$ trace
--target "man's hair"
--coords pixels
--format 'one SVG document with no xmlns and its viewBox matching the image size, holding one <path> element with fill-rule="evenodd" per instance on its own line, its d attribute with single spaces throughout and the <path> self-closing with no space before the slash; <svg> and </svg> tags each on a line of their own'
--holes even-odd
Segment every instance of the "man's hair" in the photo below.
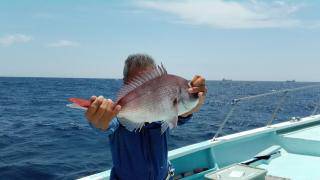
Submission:
<svg viewBox="0 0 320 180">
<path fill-rule="evenodd" d="M 125 63 L 123 71 L 123 80 L 126 81 L 129 79 L 129 76 L 133 70 L 138 69 L 143 69 L 149 67 L 155 67 L 156 65 L 154 59 L 150 56 L 146 54 L 131 54 L 133 55 L 129 55 L 126 60 Z"/>
</svg>

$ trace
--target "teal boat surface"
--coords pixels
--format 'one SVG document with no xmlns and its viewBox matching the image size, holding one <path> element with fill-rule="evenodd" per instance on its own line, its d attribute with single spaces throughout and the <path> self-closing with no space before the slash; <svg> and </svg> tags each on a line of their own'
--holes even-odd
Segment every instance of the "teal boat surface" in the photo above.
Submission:
<svg viewBox="0 0 320 180">
<path fill-rule="evenodd" d="M 175 169 L 175 178 L 180 179 L 189 180 L 204 179 L 211 173 L 217 173 L 223 169 L 227 169 L 237 164 L 245 165 L 253 168 L 266 170 L 268 179 L 319 180 L 320 178 L 320 171 L 318 171 L 320 166 L 320 115 L 314 115 L 299 119 L 291 120 L 281 123 L 263 127 L 238 133 L 220 137 L 176 149 L 169 152 L 169 158 Z M 82 180 L 92 180 L 109 179 L 110 170 L 103 172 L 82 178 Z M 239 177 L 243 175 L 238 171 L 230 173 Z"/>
</svg>

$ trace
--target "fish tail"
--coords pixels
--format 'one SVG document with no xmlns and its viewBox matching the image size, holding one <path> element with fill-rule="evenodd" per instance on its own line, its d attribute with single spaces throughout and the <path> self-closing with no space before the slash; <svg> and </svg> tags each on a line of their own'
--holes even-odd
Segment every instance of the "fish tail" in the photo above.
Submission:
<svg viewBox="0 0 320 180">
<path fill-rule="evenodd" d="M 72 108 L 78 109 L 87 110 L 88 108 L 91 104 L 92 103 L 88 100 L 79 98 L 69 98 L 68 101 L 72 102 L 72 104 L 68 104 L 65 106 Z"/>
<path fill-rule="evenodd" d="M 87 110 L 87 108 L 85 107 L 83 107 L 75 103 L 71 103 L 73 104 L 67 104 L 66 106 L 70 108 L 76 109 Z"/>
</svg>

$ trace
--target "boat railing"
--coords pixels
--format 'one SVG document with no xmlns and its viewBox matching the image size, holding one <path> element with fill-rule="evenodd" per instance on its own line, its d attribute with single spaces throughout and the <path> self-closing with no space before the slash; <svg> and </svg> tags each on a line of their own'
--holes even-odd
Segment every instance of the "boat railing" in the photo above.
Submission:
<svg viewBox="0 0 320 180">
<path fill-rule="evenodd" d="M 315 107 L 311 115 L 311 116 L 316 115 L 316 114 L 318 111 L 320 104 L 320 102 L 318 102 Z"/>
<path fill-rule="evenodd" d="M 283 105 L 289 93 L 314 88 L 320 87 L 320 84 L 316 84 L 312 85 L 300 87 L 275 91 L 254 95 L 233 99 L 230 104 L 231 104 L 231 108 L 220 125 L 213 138 L 211 140 L 216 141 L 221 132 L 222 132 L 225 125 L 229 119 L 230 119 L 238 105 L 243 102 L 246 101 L 250 100 L 274 95 L 279 94 L 281 95 L 274 110 L 273 110 L 271 118 L 267 121 L 266 126 L 269 127 L 277 116 L 278 113 L 280 109 Z M 314 110 L 312 111 L 311 115 L 315 115 L 319 109 L 320 103 L 319 101 L 315 106 Z"/>
</svg>

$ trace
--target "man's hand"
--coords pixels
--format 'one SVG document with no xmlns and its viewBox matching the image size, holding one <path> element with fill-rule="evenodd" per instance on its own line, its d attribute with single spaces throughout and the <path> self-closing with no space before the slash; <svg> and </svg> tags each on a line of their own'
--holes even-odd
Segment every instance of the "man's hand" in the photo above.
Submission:
<svg viewBox="0 0 320 180">
<path fill-rule="evenodd" d="M 103 96 L 95 97 L 97 96 L 92 96 L 90 99 L 91 103 L 90 107 L 88 109 L 85 114 L 85 115 L 89 122 L 97 128 L 104 130 L 106 130 L 109 126 L 110 121 L 118 114 L 121 109 L 121 105 L 116 105 L 112 100 L 103 98 Z"/>
<path fill-rule="evenodd" d="M 199 111 L 200 108 L 203 104 L 204 103 L 207 91 L 207 86 L 206 88 L 205 79 L 201 76 L 198 75 L 194 76 L 190 83 L 190 86 L 192 86 L 188 89 L 189 93 L 198 93 L 199 99 L 199 101 L 196 107 L 189 112 L 186 113 L 180 116 L 185 117 L 186 117 L 191 114 L 195 112 Z"/>
</svg>

